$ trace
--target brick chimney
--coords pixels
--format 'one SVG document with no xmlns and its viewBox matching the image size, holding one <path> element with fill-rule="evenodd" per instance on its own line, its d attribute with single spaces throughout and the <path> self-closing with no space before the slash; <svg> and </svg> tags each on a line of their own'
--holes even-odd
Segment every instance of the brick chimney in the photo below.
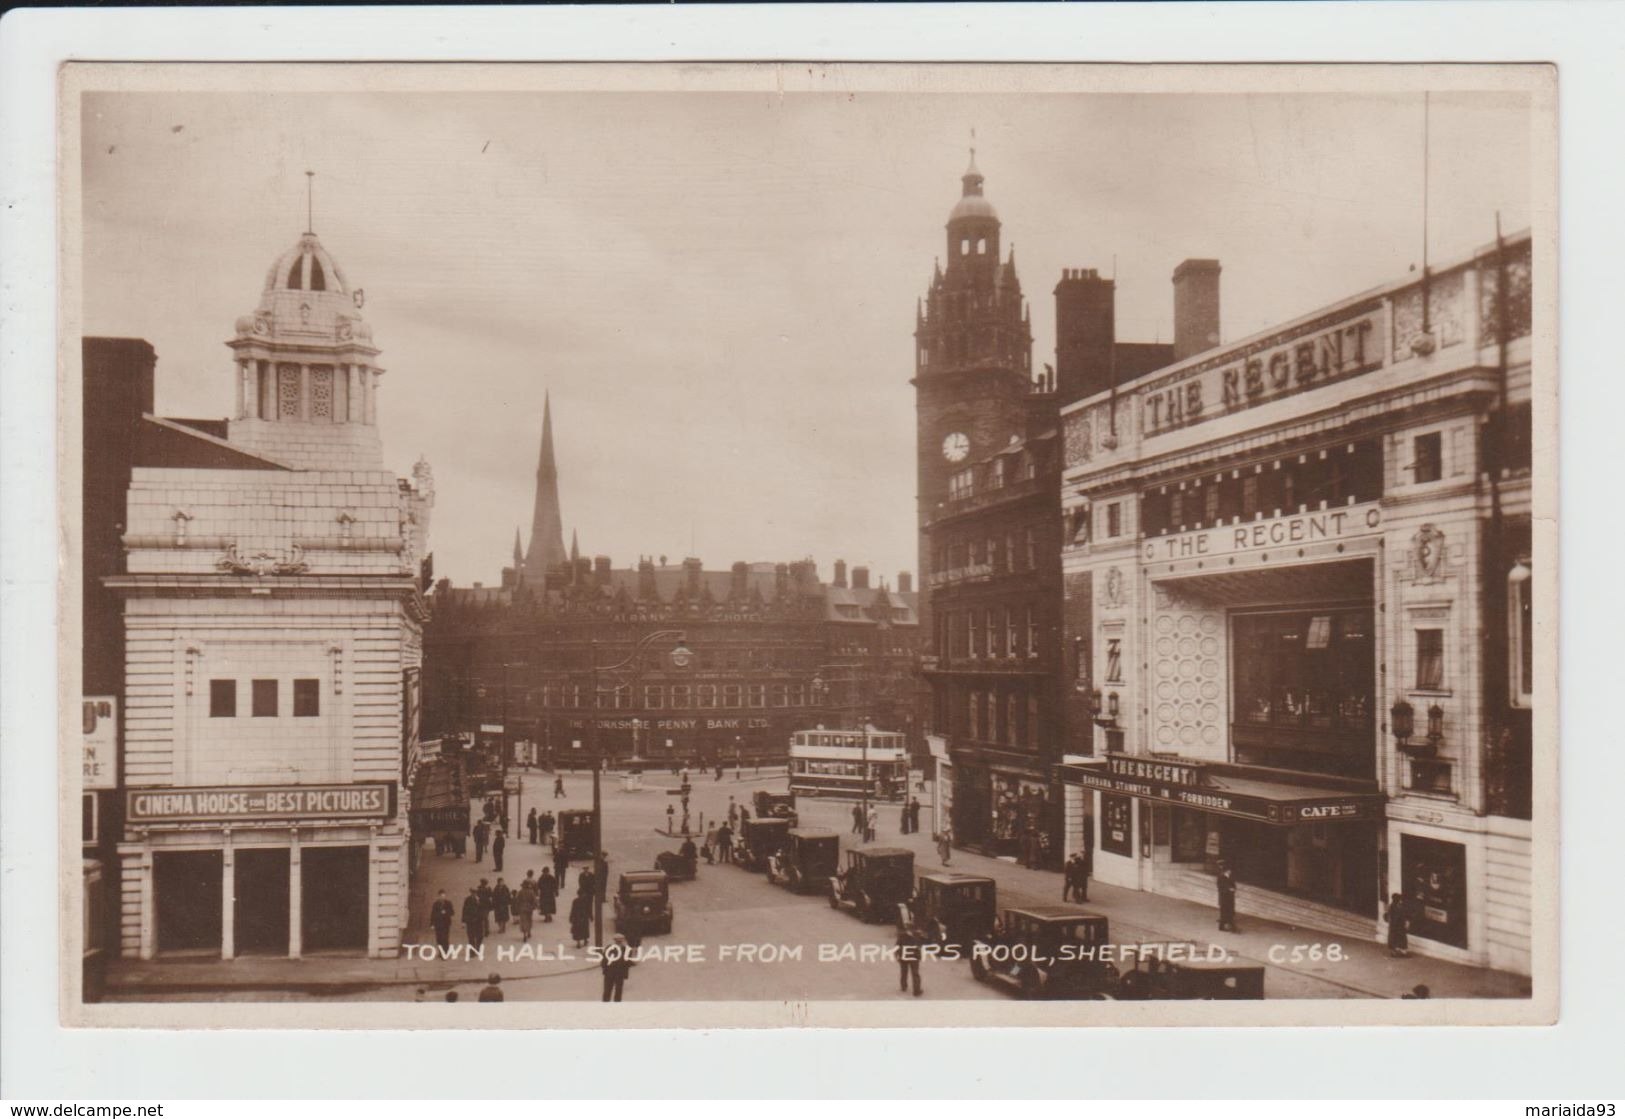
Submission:
<svg viewBox="0 0 1625 1119">
<path fill-rule="evenodd" d="M 702 561 L 695 557 L 688 557 L 683 560 L 684 584 L 688 594 L 692 596 L 697 596 L 701 588 L 701 577 L 703 569 Z"/>
<path fill-rule="evenodd" d="M 774 570 L 775 578 L 775 595 L 780 598 L 788 596 L 790 581 L 790 570 L 789 565 L 782 563 L 777 563 Z"/>
<path fill-rule="evenodd" d="M 652 601 L 659 599 L 655 575 L 655 566 L 651 557 L 641 557 L 638 564 L 638 599 Z"/>
<path fill-rule="evenodd" d="M 867 566 L 856 566 L 851 569 L 852 590 L 865 590 L 870 589 L 869 577 L 871 572 Z"/>
<path fill-rule="evenodd" d="M 748 566 L 745 561 L 738 561 L 732 564 L 731 571 L 729 599 L 736 601 L 742 601 L 748 596 L 747 578 Z"/>
<path fill-rule="evenodd" d="M 1220 262 L 1212 259 L 1187 259 L 1177 266 L 1172 275 L 1174 294 L 1174 361 L 1179 361 L 1217 346 L 1220 341 Z"/>
<path fill-rule="evenodd" d="M 841 559 L 834 560 L 834 570 L 832 586 L 838 588 L 846 588 L 847 584 L 847 566 L 845 561 Z"/>
<path fill-rule="evenodd" d="M 897 580 L 897 591 L 901 594 L 907 594 L 912 593 L 913 587 L 912 576 L 910 572 L 903 571 L 898 573 Z"/>
<path fill-rule="evenodd" d="M 611 557 L 604 555 L 599 555 L 594 557 L 593 563 L 595 584 L 599 586 L 608 586 L 611 581 Z"/>
<path fill-rule="evenodd" d="M 1056 389 L 1058 406 L 1063 406 L 1107 390 L 1112 378 L 1112 354 L 1115 343 L 1115 282 L 1100 277 L 1095 269 L 1065 269 L 1054 291 L 1056 303 Z"/>
</svg>

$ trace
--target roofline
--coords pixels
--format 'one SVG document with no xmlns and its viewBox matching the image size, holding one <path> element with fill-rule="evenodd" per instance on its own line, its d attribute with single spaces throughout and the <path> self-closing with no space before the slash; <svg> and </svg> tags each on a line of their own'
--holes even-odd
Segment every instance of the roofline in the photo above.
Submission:
<svg viewBox="0 0 1625 1119">
<path fill-rule="evenodd" d="M 143 413 L 142 418 L 169 430 L 207 443 L 250 459 L 266 463 L 269 468 L 294 472 L 297 468 L 289 464 L 246 449 L 242 446 L 209 434 L 200 430 L 148 413 Z M 169 466 L 167 467 L 153 467 L 153 469 L 204 469 L 195 467 Z"/>
</svg>

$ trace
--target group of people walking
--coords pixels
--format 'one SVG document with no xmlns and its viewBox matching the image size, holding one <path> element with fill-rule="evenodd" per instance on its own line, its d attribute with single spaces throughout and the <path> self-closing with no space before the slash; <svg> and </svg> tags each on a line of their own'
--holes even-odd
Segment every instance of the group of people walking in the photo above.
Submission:
<svg viewBox="0 0 1625 1119">
<path fill-rule="evenodd" d="M 855 804 L 852 809 L 853 826 L 852 832 L 861 836 L 863 843 L 871 843 L 875 841 L 878 830 L 878 808 L 871 803 L 866 810 L 862 804 Z"/>
<path fill-rule="evenodd" d="M 917 797 L 909 799 L 902 804 L 900 823 L 900 830 L 902 834 L 913 834 L 919 831 L 921 805 Z"/>
</svg>

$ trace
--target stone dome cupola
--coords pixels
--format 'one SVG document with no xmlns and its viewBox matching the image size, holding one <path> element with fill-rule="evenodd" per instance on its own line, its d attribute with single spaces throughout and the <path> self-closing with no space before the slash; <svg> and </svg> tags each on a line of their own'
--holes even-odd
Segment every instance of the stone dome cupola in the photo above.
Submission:
<svg viewBox="0 0 1625 1119">
<path fill-rule="evenodd" d="M 962 178 L 962 195 L 950 213 L 946 226 L 948 271 L 951 277 L 963 274 L 968 268 L 972 273 L 992 275 L 999 258 L 999 239 L 1001 224 L 994 208 L 983 193 L 984 179 L 977 166 L 974 147 L 970 154 L 970 162 Z"/>
</svg>

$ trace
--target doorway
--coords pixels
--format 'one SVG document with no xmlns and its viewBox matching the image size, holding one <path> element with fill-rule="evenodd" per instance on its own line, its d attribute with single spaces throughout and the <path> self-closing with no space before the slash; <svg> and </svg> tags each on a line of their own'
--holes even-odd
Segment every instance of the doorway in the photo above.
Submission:
<svg viewBox="0 0 1625 1119">
<path fill-rule="evenodd" d="M 234 884 L 235 953 L 239 955 L 286 955 L 289 949 L 290 883 L 289 851 L 285 848 L 239 849 L 235 855 Z"/>
<path fill-rule="evenodd" d="M 160 952 L 220 954 L 222 945 L 223 855 L 219 850 L 208 851 L 160 852 L 154 855 L 154 901 L 156 909 L 156 948 Z"/>
<path fill-rule="evenodd" d="M 305 953 L 365 951 L 368 944 L 368 922 L 370 902 L 369 875 L 369 849 L 365 847 L 307 847 L 302 852 L 302 948 Z"/>
</svg>

